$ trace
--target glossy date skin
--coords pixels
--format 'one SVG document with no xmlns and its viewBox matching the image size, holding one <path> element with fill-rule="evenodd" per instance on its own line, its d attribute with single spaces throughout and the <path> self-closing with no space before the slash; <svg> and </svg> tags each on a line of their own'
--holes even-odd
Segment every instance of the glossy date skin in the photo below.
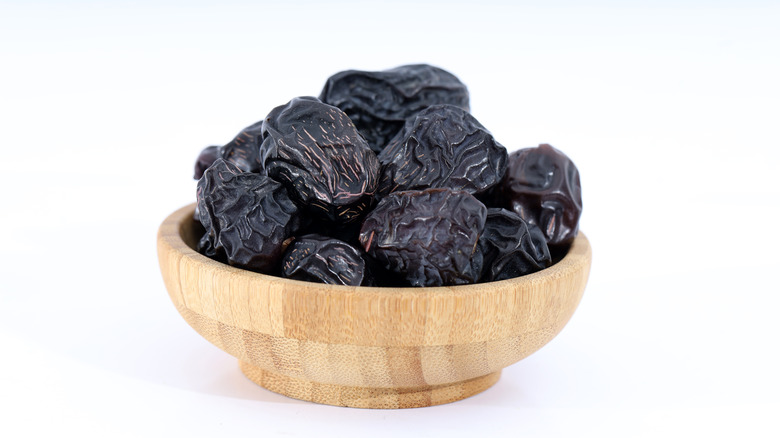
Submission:
<svg viewBox="0 0 780 438">
<path fill-rule="evenodd" d="M 261 167 L 261 163 L 259 159 L 259 147 L 262 140 L 261 131 L 263 120 L 243 129 L 233 140 L 222 146 L 210 146 L 203 149 L 196 160 L 194 175 L 194 179 L 200 179 L 204 171 L 220 158 L 235 165 L 244 172 L 258 172 Z"/>
<path fill-rule="evenodd" d="M 290 199 L 285 188 L 279 183 L 264 175 L 244 172 L 233 164 L 219 158 L 204 173 L 198 183 L 197 194 L 199 221 L 206 231 L 198 246 L 199 251 L 210 257 L 223 258 L 231 265 L 263 273 L 274 274 L 288 239 L 300 226 L 299 209 Z"/>
<path fill-rule="evenodd" d="M 528 224 L 517 214 L 509 210 L 498 208 L 488 208 L 485 228 L 479 240 L 479 249 L 483 256 L 484 267 L 481 282 L 497 281 L 529 274 L 543 269 L 551 265 L 551 256 L 544 236 L 539 228 L 532 224 Z"/>
<path fill-rule="evenodd" d="M 485 193 L 500 182 L 507 170 L 507 151 L 473 116 L 463 109 L 450 105 L 435 105 L 427 108 L 408 120 L 404 127 L 379 155 L 379 161 L 383 167 L 378 192 L 383 195 L 394 191 L 417 190 L 428 188 L 448 188 L 465 191 L 475 195 Z"/>
<path fill-rule="evenodd" d="M 221 157 L 220 146 L 208 146 L 201 151 L 196 161 L 194 169 L 194 179 L 199 180 L 202 176 L 206 169 L 212 165 L 217 159 Z"/>
<path fill-rule="evenodd" d="M 379 262 L 381 267 L 402 277 L 412 286 L 437 286 L 473 283 L 479 279 L 482 268 L 481 254 L 477 249 L 478 240 L 485 224 L 487 207 L 467 192 L 448 189 L 428 189 L 420 191 L 395 192 L 382 199 L 374 210 L 367 215 L 360 230 L 359 240 L 366 252 Z"/>
<path fill-rule="evenodd" d="M 547 144 L 542 144 L 535 148 L 522 149 L 510 154 L 508 168 L 505 178 L 496 190 L 496 200 L 499 205 L 514 211 L 528 223 L 538 225 L 551 249 L 567 248 L 576 236 L 582 209 L 581 187 L 579 171 L 572 161 L 563 153 Z"/>
<path fill-rule="evenodd" d="M 379 173 L 379 162 L 349 118 L 338 108 L 323 103 L 312 97 L 300 97 L 274 109 L 265 120 L 262 127 L 263 141 L 259 151 L 264 173 L 286 186 L 297 203 L 320 217 L 339 224 L 345 224 L 359 219 L 371 204 L 378 183 Z"/>
<path fill-rule="evenodd" d="M 376 153 L 379 153 L 403 126 L 406 120 L 425 108 L 437 104 L 451 104 L 469 111 L 469 95 L 466 86 L 456 77 L 443 69 L 423 64 L 402 66 L 377 72 L 350 70 L 335 74 L 328 79 L 320 96 L 323 102 L 339 107 L 350 117 Z"/>
<path fill-rule="evenodd" d="M 340 240 L 325 236 L 313 234 L 309 234 L 298 238 L 289 246 L 283 258 L 281 272 L 284 277 L 304 281 L 352 286 L 368 285 L 369 278 L 365 260 L 359 250 Z"/>
</svg>

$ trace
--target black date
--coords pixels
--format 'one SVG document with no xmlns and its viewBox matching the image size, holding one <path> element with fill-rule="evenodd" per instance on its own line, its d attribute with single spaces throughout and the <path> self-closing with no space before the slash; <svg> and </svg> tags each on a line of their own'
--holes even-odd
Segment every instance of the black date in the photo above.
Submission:
<svg viewBox="0 0 780 438">
<path fill-rule="evenodd" d="M 528 223 L 537 225 L 542 231 L 550 247 L 567 247 L 577 235 L 579 219 L 582 211 L 582 202 L 580 177 L 577 166 L 564 154 L 546 143 L 537 147 L 518 150 L 510 155 L 507 173 L 497 190 L 498 204 L 513 210 Z"/>
<path fill-rule="evenodd" d="M 194 173 L 194 179 L 199 180 L 202 176 L 206 169 L 212 165 L 221 155 L 220 150 L 220 146 L 208 146 L 202 150 L 197 159 L 195 164 Z"/>
<path fill-rule="evenodd" d="M 532 273 L 550 266 L 551 262 L 551 256 L 544 236 L 538 227 L 527 223 L 517 214 L 508 210 L 499 208 L 490 208 L 487 212 L 487 217 L 484 230 L 479 240 L 479 248 L 482 253 L 484 266 L 481 282 L 487 282 L 508 279 Z"/>
<path fill-rule="evenodd" d="M 300 226 L 297 207 L 290 199 L 285 188 L 265 175 L 243 172 L 237 166 L 219 158 L 204 173 L 198 183 L 197 194 L 199 219 L 206 232 L 199 244 L 199 250 L 208 256 L 225 258 L 230 265 L 265 273 L 274 273 L 284 249 L 285 242 Z"/>
<path fill-rule="evenodd" d="M 478 240 L 485 223 L 487 209 L 483 204 L 467 192 L 444 189 L 429 189 L 422 191 L 409 191 L 392 193 L 380 201 L 376 208 L 367 215 L 360 232 L 359 241 L 367 253 L 378 261 L 383 268 L 403 276 L 411 286 L 437 286 L 473 283 L 478 280 L 482 269 L 481 253 L 477 249 Z"/>
<path fill-rule="evenodd" d="M 379 164 L 376 156 L 370 149 L 349 118 L 338 108 L 325 104 L 312 97 L 292 99 L 288 104 L 275 108 L 266 119 L 262 129 L 264 138 L 260 152 L 265 172 L 288 187 L 296 202 L 330 221 L 343 224 L 353 221 L 360 217 L 372 202 L 379 176 Z"/>
<path fill-rule="evenodd" d="M 228 143 L 222 146 L 210 146 L 203 149 L 200 154 L 196 162 L 194 176 L 196 180 L 200 179 L 206 169 L 210 166 L 219 158 L 221 158 L 228 162 L 232 163 L 244 172 L 259 172 L 261 165 L 259 158 L 259 146 L 261 142 L 261 131 L 263 120 L 244 129 L 232 140 Z"/>
<path fill-rule="evenodd" d="M 320 96 L 323 102 L 339 107 L 349 116 L 375 152 L 380 152 L 389 141 L 403 127 L 405 120 L 428 106 L 438 104 L 451 104 L 469 110 L 469 96 L 467 88 L 457 77 L 442 69 L 428 65 L 419 64 L 402 66 L 387 70 L 374 72 L 350 70 L 337 73 L 328 79 Z"/>
<path fill-rule="evenodd" d="M 287 250 L 282 261 L 282 275 L 288 278 L 305 281 L 353 286 L 365 285 L 368 278 L 365 261 L 359 250 L 344 242 L 333 238 L 314 234 L 309 234 L 296 239 Z"/>
<path fill-rule="evenodd" d="M 507 165 L 507 152 L 479 122 L 465 110 L 451 105 L 436 105 L 427 108 L 408 120 L 404 128 L 378 156 L 383 169 L 379 185 L 379 194 L 386 194 L 394 191 L 413 190 L 428 188 L 448 188 L 465 191 L 478 196 L 498 184 L 505 174 Z"/>
</svg>

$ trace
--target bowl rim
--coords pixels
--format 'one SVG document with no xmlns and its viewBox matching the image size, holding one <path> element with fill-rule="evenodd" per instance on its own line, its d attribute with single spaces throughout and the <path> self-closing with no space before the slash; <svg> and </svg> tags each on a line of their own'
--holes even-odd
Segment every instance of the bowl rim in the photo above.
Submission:
<svg viewBox="0 0 780 438">
<path fill-rule="evenodd" d="M 178 209 L 165 218 L 158 230 L 158 245 L 165 244 L 173 251 L 195 263 L 210 269 L 241 277 L 250 282 L 272 283 L 305 289 L 315 288 L 319 291 L 338 293 L 396 294 L 428 296 L 442 294 L 470 295 L 480 293 L 486 289 L 507 288 L 512 289 L 530 287 L 537 283 L 548 282 L 550 278 L 568 276 L 571 270 L 582 269 L 584 265 L 589 265 L 591 258 L 591 246 L 585 234 L 580 230 L 563 258 L 553 265 L 537 272 L 514 278 L 492 282 L 461 285 L 424 287 L 345 286 L 296 280 L 264 274 L 229 265 L 212 259 L 200 253 L 188 245 L 182 237 L 182 232 L 187 220 L 194 220 L 195 202 Z"/>
</svg>

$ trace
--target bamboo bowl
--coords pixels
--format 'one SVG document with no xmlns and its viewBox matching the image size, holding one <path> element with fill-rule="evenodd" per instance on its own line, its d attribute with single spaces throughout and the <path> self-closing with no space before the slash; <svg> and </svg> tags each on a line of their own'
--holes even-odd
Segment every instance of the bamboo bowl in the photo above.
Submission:
<svg viewBox="0 0 780 438">
<path fill-rule="evenodd" d="M 158 255 L 163 278 L 172 301 L 183 318 L 204 338 L 238 359 L 242 373 L 264 388 L 293 398 L 331 405 L 367 408 L 410 408 L 448 403 L 474 395 L 495 384 L 503 368 L 525 358 L 555 337 L 569 320 L 582 297 L 590 269 L 591 248 L 585 235 L 580 232 L 567 255 L 552 267 L 530 275 L 497 282 L 464 286 L 425 288 L 389 288 L 337 286 L 289 280 L 238 269 L 210 259 L 194 251 L 198 238 L 193 204 L 176 211 L 163 222 L 158 232 Z"/>
</svg>

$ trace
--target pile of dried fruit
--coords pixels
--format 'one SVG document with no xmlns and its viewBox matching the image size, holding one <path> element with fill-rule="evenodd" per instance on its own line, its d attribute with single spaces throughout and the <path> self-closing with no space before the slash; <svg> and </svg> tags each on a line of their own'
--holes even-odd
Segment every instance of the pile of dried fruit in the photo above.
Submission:
<svg viewBox="0 0 780 438">
<path fill-rule="evenodd" d="M 248 127 L 223 146 L 209 146 L 200 153 L 194 170 L 198 180 L 196 218 L 205 230 L 197 250 L 210 257 L 245 269 L 296 279 L 334 284 L 386 286 L 439 286 L 503 280 L 534 272 L 549 266 L 558 255 L 565 253 L 576 235 L 581 211 L 581 191 L 578 170 L 567 156 L 548 145 L 519 150 L 511 154 L 469 113 L 469 96 L 465 85 L 449 72 L 427 65 L 410 65 L 380 72 L 344 71 L 329 78 L 319 98 L 301 96 L 273 109 L 264 120 Z"/>
</svg>

